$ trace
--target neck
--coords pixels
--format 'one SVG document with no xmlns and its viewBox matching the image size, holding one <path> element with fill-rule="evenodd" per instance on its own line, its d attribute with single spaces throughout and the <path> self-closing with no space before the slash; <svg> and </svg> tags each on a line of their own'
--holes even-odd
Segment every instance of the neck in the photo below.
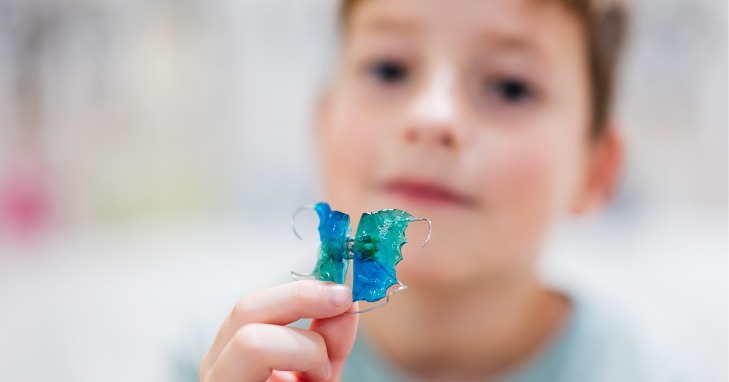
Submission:
<svg viewBox="0 0 729 382">
<path fill-rule="evenodd" d="M 490 279 L 450 288 L 446 287 L 431 288 L 418 285 L 395 297 L 392 304 L 362 316 L 362 324 L 375 345 L 384 356 L 403 369 L 417 375 L 423 375 L 433 379 L 466 379 L 496 375 L 514 367 L 536 353 L 553 335 L 559 328 L 569 309 L 569 303 L 565 298 L 541 286 L 534 274 L 527 274 L 517 278 Z"/>
</svg>

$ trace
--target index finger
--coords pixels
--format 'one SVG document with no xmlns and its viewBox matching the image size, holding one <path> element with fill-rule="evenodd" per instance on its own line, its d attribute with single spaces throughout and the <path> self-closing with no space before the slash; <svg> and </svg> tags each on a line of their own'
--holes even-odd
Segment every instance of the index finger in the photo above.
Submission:
<svg viewBox="0 0 729 382">
<path fill-rule="evenodd" d="M 286 325 L 303 318 L 326 318 L 336 316 L 345 312 L 352 304 L 351 290 L 348 286 L 341 284 L 328 283 L 314 280 L 302 280 L 254 292 L 247 295 L 237 302 L 232 311 L 222 325 L 210 349 L 203 362 L 212 364 L 237 330 L 248 323 L 262 323 L 278 325 Z"/>
</svg>

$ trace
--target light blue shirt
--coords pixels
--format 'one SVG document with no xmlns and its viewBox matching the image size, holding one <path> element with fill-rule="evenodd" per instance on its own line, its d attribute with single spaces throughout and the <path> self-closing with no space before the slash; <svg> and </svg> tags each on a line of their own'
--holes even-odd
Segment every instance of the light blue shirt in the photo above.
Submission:
<svg viewBox="0 0 729 382">
<path fill-rule="evenodd" d="M 583 299 L 572 298 L 573 307 L 570 317 L 553 339 L 535 356 L 511 372 L 494 380 L 500 382 L 544 382 L 548 381 L 571 382 L 668 382 L 699 381 L 698 377 L 692 374 L 689 362 L 676 356 L 675 348 L 662 345 L 647 333 L 640 330 L 637 324 L 613 314 Z M 349 382 L 380 381 L 415 381 L 419 380 L 395 367 L 380 357 L 367 341 L 366 337 L 359 336 L 344 368 L 343 381 Z"/>
<path fill-rule="evenodd" d="M 491 381 L 496 382 L 685 382 L 702 381 L 691 363 L 681 356 L 669 333 L 653 331 L 651 327 L 641 327 L 637 321 L 628 319 L 628 315 L 622 315 L 600 303 L 573 295 L 571 314 L 561 329 L 543 349 L 532 358 L 506 375 Z M 355 382 L 419 381 L 418 379 L 397 368 L 381 357 L 364 335 L 359 334 L 352 351 L 344 366 L 342 382 Z M 175 382 L 197 381 L 197 366 L 208 344 L 196 340 L 195 346 L 188 346 L 175 365 Z M 309 321 L 301 321 L 293 325 L 306 328 Z"/>
</svg>

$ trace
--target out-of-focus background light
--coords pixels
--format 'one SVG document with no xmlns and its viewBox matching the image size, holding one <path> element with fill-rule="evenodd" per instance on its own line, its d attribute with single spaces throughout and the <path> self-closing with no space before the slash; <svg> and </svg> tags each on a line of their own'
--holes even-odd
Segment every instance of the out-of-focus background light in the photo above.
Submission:
<svg viewBox="0 0 729 382">
<path fill-rule="evenodd" d="M 300 205 L 318 200 L 318 173 L 311 114 L 331 66 L 336 46 L 336 1 L 258 0 L 0 0 L 0 365 L 1 381 L 156 381 L 173 379 L 173 354 L 207 337 L 187 329 L 207 315 L 216 319 L 244 292 L 284 281 L 290 269 L 305 270 L 313 261 L 311 242 L 298 243 L 288 229 L 289 213 Z M 727 380 L 727 28 L 727 2 L 719 0 L 635 0 L 632 38 L 624 64 L 618 109 L 628 140 L 627 167 L 617 198 L 600 216 L 560 225 L 542 260 L 545 278 L 598 292 L 653 322 L 666 326 L 700 363 L 709 381 Z"/>
</svg>

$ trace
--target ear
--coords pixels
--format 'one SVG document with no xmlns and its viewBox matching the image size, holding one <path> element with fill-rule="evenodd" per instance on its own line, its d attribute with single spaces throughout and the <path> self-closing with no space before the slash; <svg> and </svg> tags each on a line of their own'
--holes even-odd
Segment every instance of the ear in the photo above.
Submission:
<svg viewBox="0 0 729 382">
<path fill-rule="evenodd" d="M 582 184 L 577 192 L 572 209 L 575 214 L 583 214 L 591 211 L 603 205 L 610 199 L 617 185 L 624 154 L 624 143 L 622 134 L 614 120 L 610 121 L 605 128 L 603 135 L 590 143 L 587 155 L 588 159 Z"/>
</svg>

